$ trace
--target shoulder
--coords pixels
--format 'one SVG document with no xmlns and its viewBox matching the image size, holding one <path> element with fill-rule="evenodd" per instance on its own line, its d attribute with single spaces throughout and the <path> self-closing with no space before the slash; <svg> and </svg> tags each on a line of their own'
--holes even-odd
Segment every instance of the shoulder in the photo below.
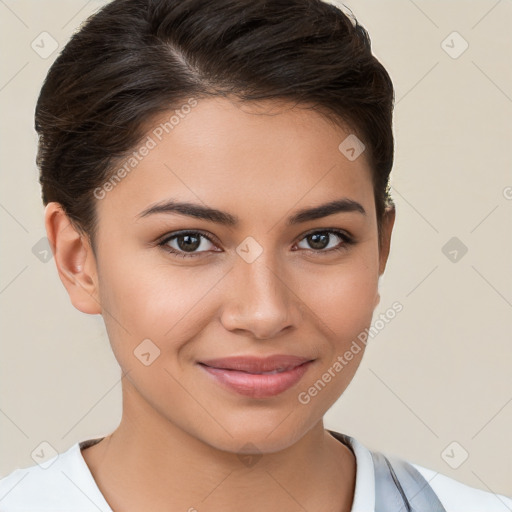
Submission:
<svg viewBox="0 0 512 512">
<path fill-rule="evenodd" d="M 75 512 L 112 512 L 101 495 L 81 455 L 79 443 L 76 443 L 66 451 L 57 455 L 41 464 L 15 470 L 0 480 L 0 511 L 5 512 L 19 512 L 24 511 L 39 512 L 48 511 L 57 512 L 73 510 Z"/>
<path fill-rule="evenodd" d="M 487 491 L 467 485 L 443 474 L 414 463 L 409 462 L 426 480 L 441 502 L 448 512 L 508 512 L 512 511 L 512 498 L 507 496 Z"/>
<path fill-rule="evenodd" d="M 470 486 L 439 472 L 386 452 L 370 449 L 353 437 L 333 431 L 328 431 L 336 438 L 352 448 L 356 458 L 356 484 L 354 502 L 356 511 L 385 510 L 385 505 L 392 505 L 395 499 L 402 503 L 401 491 L 418 510 L 443 510 L 443 512 L 512 512 L 512 497 Z M 391 464 L 395 475 L 390 474 L 387 462 Z"/>
</svg>

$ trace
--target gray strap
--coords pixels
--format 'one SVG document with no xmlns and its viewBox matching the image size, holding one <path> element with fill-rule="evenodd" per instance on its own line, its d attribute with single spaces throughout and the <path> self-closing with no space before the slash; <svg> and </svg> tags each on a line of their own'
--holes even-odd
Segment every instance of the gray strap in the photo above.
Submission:
<svg viewBox="0 0 512 512">
<path fill-rule="evenodd" d="M 385 456 L 381 453 L 371 451 L 375 473 L 375 512 L 446 512 L 446 510 L 429 484 L 425 479 L 411 464 L 404 460 L 395 457 Z"/>
</svg>

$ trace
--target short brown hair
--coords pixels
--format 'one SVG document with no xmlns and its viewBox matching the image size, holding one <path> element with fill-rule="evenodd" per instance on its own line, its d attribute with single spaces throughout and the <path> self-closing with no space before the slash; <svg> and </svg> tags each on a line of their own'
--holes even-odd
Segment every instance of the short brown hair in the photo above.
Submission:
<svg viewBox="0 0 512 512">
<path fill-rule="evenodd" d="M 114 164 L 132 151 L 144 134 L 143 129 L 155 114 L 178 107 L 188 98 L 233 95 L 243 101 L 274 99 L 287 100 L 299 104 L 313 104 L 318 111 L 346 126 L 350 126 L 366 146 L 366 156 L 371 165 L 379 233 L 385 206 L 392 206 L 388 181 L 393 162 L 394 144 L 392 129 L 394 94 L 392 82 L 384 67 L 372 54 L 369 35 L 359 23 L 336 6 L 316 0 L 113 0 L 89 18 L 71 38 L 49 70 L 38 99 L 35 115 L 35 127 L 39 135 L 37 162 L 39 168 L 43 203 L 57 201 L 78 229 L 88 234 L 93 244 L 97 221 L 93 191 L 107 181 L 114 171 Z"/>
</svg>

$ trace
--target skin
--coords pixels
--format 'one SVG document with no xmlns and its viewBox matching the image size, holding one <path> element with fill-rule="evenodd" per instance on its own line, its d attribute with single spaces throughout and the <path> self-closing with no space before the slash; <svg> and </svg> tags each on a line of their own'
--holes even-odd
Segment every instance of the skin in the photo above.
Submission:
<svg viewBox="0 0 512 512">
<path fill-rule="evenodd" d="M 322 417 L 349 385 L 362 359 L 365 346 L 307 405 L 298 402 L 298 395 L 312 386 L 371 324 L 373 312 L 379 301 L 378 281 L 386 266 L 395 214 L 394 209 L 387 210 L 383 225 L 383 244 L 379 246 L 371 173 L 365 153 L 351 162 L 337 148 L 350 131 L 332 123 L 313 110 L 271 101 L 248 105 L 221 98 L 202 99 L 124 179 L 96 203 L 99 221 L 96 255 L 87 238 L 73 227 L 57 203 L 48 204 L 45 214 L 46 228 L 60 277 L 74 306 L 82 312 L 103 315 L 113 352 L 122 369 L 123 413 L 119 427 L 100 443 L 81 452 L 107 502 L 116 512 L 137 510 L 234 511 L 242 507 L 248 511 L 349 511 L 353 500 L 356 468 L 353 452 L 325 431 Z M 196 363 L 201 360 L 245 354 L 258 355 L 292 354 L 316 359 L 297 385 L 276 396 L 258 400 L 224 388 Z M 228 226 L 175 213 L 137 216 L 149 206 L 171 198 L 222 210 L 239 217 L 239 225 Z M 344 197 L 359 202 L 367 213 L 343 212 L 289 226 L 285 220 L 300 209 L 313 207 Z M 195 256 L 184 258 L 170 254 L 156 242 L 181 229 L 199 230 L 212 236 L 213 243 L 202 237 L 191 250 Z M 339 251 L 326 251 L 345 242 L 334 233 L 329 233 L 322 249 L 306 237 L 311 231 L 325 233 L 329 227 L 347 232 L 357 241 Z M 151 339 L 161 353 L 148 367 L 133 354 L 143 339 Z M 264 250 L 256 260 L 248 264 L 235 250 L 249 236 Z M 183 253 L 183 238 L 167 243 Z M 249 465 L 242 455 L 258 454 Z M 154 126 L 169 116 L 154 119 Z"/>
</svg>

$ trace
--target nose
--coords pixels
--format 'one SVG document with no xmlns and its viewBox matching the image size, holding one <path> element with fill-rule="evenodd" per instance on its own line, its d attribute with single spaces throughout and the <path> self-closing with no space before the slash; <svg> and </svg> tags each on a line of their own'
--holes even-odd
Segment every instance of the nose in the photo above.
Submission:
<svg viewBox="0 0 512 512">
<path fill-rule="evenodd" d="M 275 263 L 263 254 L 251 263 L 241 260 L 237 261 L 236 266 L 230 273 L 229 290 L 225 297 L 221 319 L 222 324 L 227 330 L 241 334 L 245 333 L 257 339 L 268 339 L 278 337 L 284 330 L 290 330 L 297 326 L 300 319 L 300 301 L 294 291 L 293 283 L 287 280 L 286 273 L 279 269 Z"/>
</svg>

